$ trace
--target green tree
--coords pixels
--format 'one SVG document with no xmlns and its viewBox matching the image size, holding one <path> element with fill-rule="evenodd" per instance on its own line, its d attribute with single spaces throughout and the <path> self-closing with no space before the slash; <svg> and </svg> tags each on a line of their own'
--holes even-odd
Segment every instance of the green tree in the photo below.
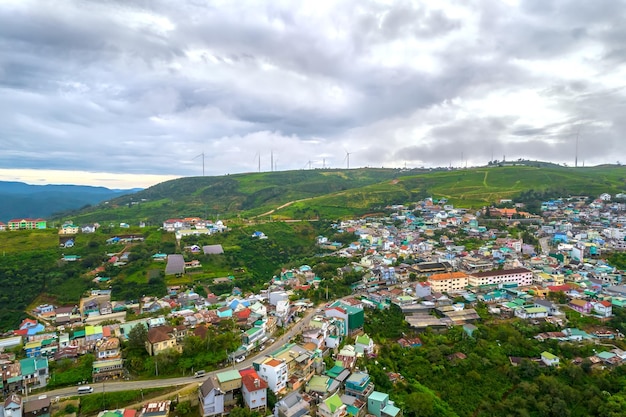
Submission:
<svg viewBox="0 0 626 417">
<path fill-rule="evenodd" d="M 147 335 L 148 331 L 146 326 L 142 324 L 136 324 L 130 331 L 128 337 L 128 346 L 129 350 L 138 351 L 145 350 L 145 343 L 147 339 Z"/>
</svg>

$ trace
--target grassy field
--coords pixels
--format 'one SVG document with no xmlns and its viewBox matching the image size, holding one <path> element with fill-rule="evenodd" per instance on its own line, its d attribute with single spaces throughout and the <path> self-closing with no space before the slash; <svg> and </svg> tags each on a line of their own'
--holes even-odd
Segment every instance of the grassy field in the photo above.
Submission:
<svg viewBox="0 0 626 417">
<path fill-rule="evenodd" d="M 118 224 L 122 222 L 137 224 L 140 220 L 156 227 L 169 217 L 198 216 L 213 219 L 250 219 L 289 204 L 271 214 L 273 219 L 310 219 L 318 216 L 332 218 L 359 215 L 388 204 L 410 202 L 427 195 L 447 198 L 457 205 L 477 207 L 506 198 L 513 198 L 525 190 L 560 190 L 564 193 L 597 195 L 603 192 L 621 192 L 626 188 L 626 167 L 606 166 L 583 168 L 569 168 L 552 165 L 543 167 L 525 166 L 476 168 L 450 171 L 401 170 L 393 169 L 310 170 L 240 174 L 217 177 L 188 177 L 161 183 L 133 195 L 118 198 L 105 205 L 97 205 L 76 212 L 63 214 L 62 219 L 71 218 L 77 223 L 94 222 Z"/>
</svg>

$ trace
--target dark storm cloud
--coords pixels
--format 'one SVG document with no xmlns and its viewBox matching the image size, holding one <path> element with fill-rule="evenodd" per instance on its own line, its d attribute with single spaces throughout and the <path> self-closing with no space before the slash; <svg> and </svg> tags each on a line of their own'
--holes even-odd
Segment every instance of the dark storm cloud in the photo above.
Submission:
<svg viewBox="0 0 626 417">
<path fill-rule="evenodd" d="M 337 167 L 345 164 L 345 149 L 352 151 L 351 166 L 401 166 L 406 161 L 428 166 L 445 165 L 463 158 L 479 164 L 505 155 L 571 162 L 573 133 L 581 126 L 580 148 L 588 161 L 626 159 L 623 85 L 626 32 L 622 25 L 626 9 L 624 1 L 521 1 L 518 8 L 499 0 L 471 3 L 453 1 L 432 3 L 406 2 L 345 1 L 315 5 L 269 2 L 218 3 L 199 1 L 170 2 L 78 1 L 8 1 L 0 5 L 0 115 L 4 138 L 0 143 L 0 164 L 5 167 L 183 175 L 198 174 L 198 154 L 203 153 L 212 174 L 256 170 L 255 153 L 264 155 L 264 168 L 273 149 L 280 169 L 300 169 L 307 161 L 326 159 Z"/>
</svg>

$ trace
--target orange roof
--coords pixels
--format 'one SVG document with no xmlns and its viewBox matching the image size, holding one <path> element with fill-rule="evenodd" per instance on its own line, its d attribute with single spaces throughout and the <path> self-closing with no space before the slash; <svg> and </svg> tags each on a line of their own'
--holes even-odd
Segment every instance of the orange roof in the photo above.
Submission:
<svg viewBox="0 0 626 417">
<path fill-rule="evenodd" d="M 461 278 L 465 278 L 469 277 L 465 273 L 461 272 L 448 272 L 446 273 L 440 273 L 431 275 L 428 279 L 431 280 L 443 280 Z"/>
<path fill-rule="evenodd" d="M 260 390 L 264 390 L 268 388 L 267 382 L 262 379 L 255 373 L 254 375 L 247 374 L 242 377 L 242 382 L 248 392 L 251 392 Z"/>
<path fill-rule="evenodd" d="M 264 363 L 267 365 L 273 367 L 279 366 L 282 362 L 276 359 L 271 359 L 268 361 Z"/>
</svg>

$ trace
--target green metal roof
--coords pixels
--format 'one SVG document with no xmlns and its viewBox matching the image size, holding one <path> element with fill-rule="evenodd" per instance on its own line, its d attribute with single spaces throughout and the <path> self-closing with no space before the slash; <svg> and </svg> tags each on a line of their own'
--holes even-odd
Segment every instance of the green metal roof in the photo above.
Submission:
<svg viewBox="0 0 626 417">
<path fill-rule="evenodd" d="M 543 352 L 542 352 L 541 356 L 547 359 L 553 360 L 558 358 L 557 356 L 549 352 L 545 351 Z"/>
<path fill-rule="evenodd" d="M 219 382 L 221 383 L 234 380 L 241 379 L 241 377 L 240 373 L 236 370 L 229 370 L 217 374 L 216 376 Z"/>
<path fill-rule="evenodd" d="M 333 413 L 343 405 L 343 403 L 337 393 L 335 393 L 324 401 L 324 402 L 332 413 Z"/>
</svg>

